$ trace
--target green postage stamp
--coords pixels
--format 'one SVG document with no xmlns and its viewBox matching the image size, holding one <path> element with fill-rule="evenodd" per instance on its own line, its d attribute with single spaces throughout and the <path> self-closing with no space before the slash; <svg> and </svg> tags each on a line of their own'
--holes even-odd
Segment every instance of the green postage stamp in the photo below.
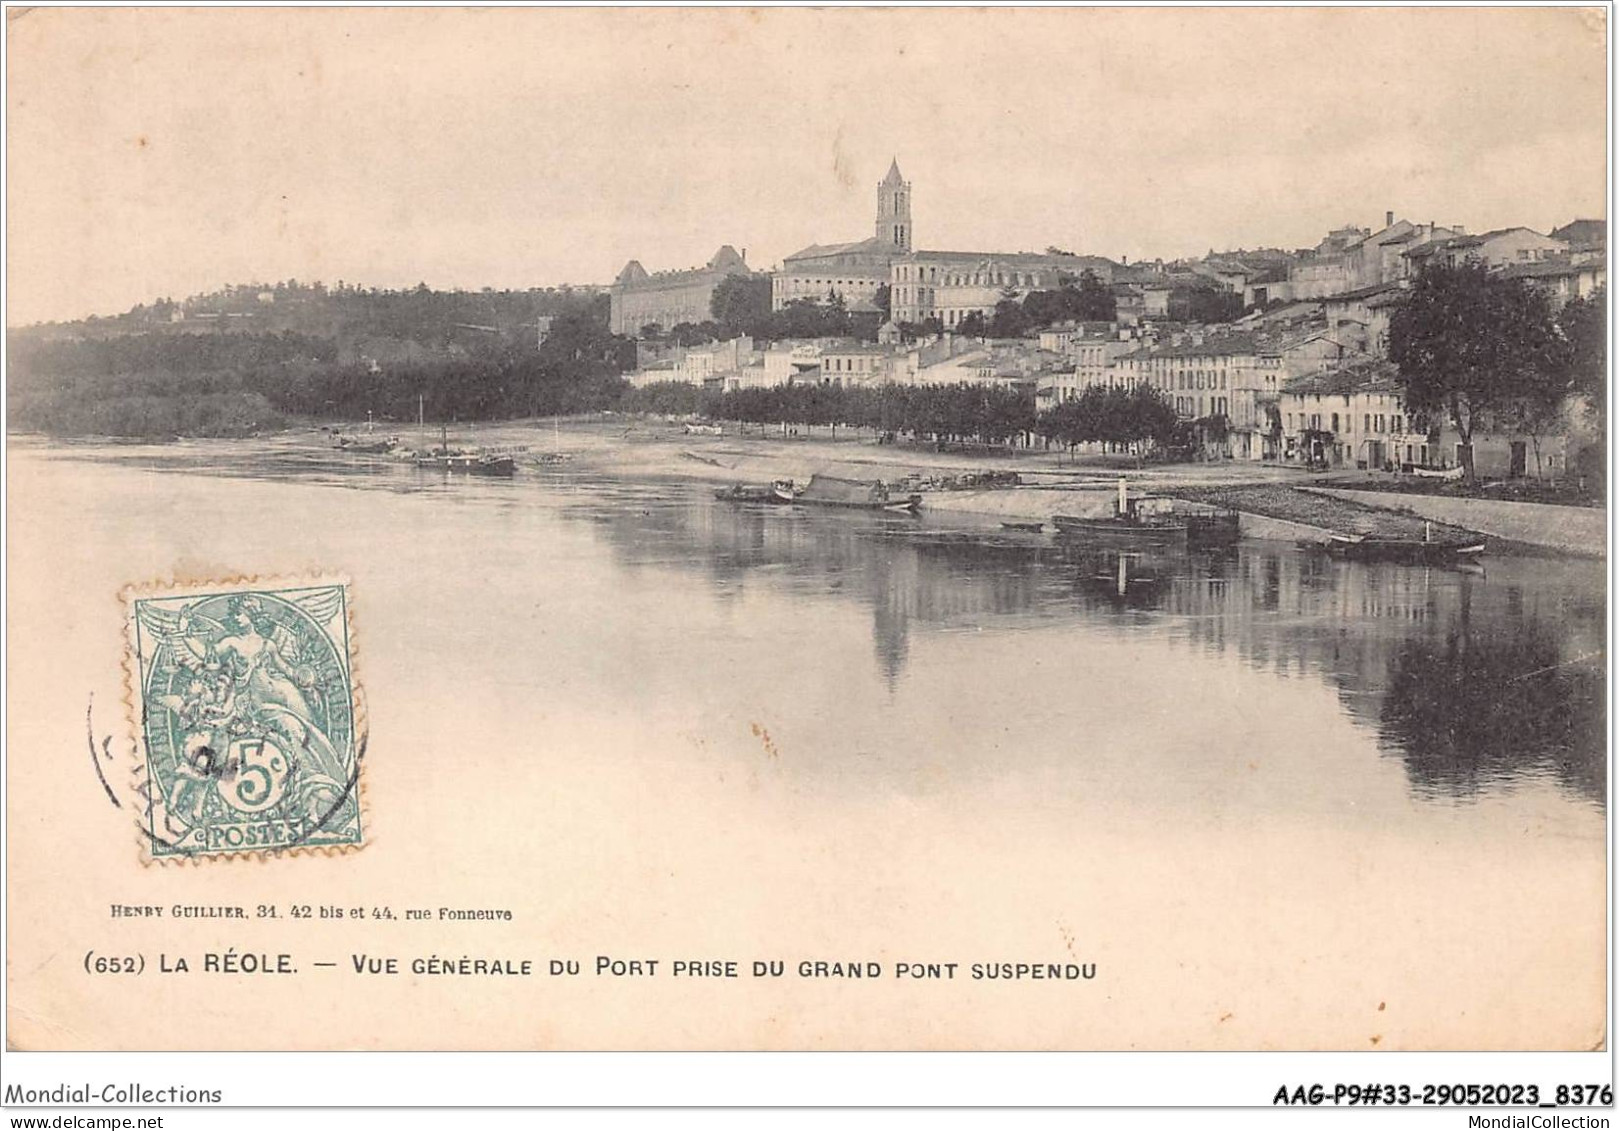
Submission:
<svg viewBox="0 0 1619 1131">
<path fill-rule="evenodd" d="M 364 837 L 360 773 L 364 750 L 363 718 L 353 666 L 348 585 L 344 580 L 322 577 L 303 582 L 266 582 L 254 579 L 216 585 L 152 587 L 126 590 L 130 703 L 140 760 L 136 768 L 142 838 L 148 858 L 155 861 L 357 848 Z"/>
</svg>

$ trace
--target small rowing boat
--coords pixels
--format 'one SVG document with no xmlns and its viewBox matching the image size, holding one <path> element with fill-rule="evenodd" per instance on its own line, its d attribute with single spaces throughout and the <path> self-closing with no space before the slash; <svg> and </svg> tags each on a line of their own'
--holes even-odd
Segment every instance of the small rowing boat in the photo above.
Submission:
<svg viewBox="0 0 1619 1131">
<path fill-rule="evenodd" d="M 713 493 L 716 499 L 723 502 L 776 504 L 791 503 L 795 501 L 792 480 L 778 480 L 768 485 L 737 484 L 731 487 L 717 490 Z"/>
<path fill-rule="evenodd" d="M 382 440 L 357 440 L 341 436 L 335 446 L 337 450 L 353 454 L 386 454 L 392 451 L 398 444 L 398 438 L 390 438 Z"/>
<path fill-rule="evenodd" d="M 1350 560 L 1409 564 L 1451 564 L 1475 562 L 1485 551 L 1485 542 L 1471 538 L 1436 540 L 1421 540 L 1338 534 L 1333 534 L 1326 544 L 1327 553 Z"/>
</svg>

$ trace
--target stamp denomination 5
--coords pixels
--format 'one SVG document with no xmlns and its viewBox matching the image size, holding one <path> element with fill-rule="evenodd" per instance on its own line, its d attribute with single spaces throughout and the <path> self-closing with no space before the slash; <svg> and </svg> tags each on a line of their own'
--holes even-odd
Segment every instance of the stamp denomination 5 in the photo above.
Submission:
<svg viewBox="0 0 1619 1131">
<path fill-rule="evenodd" d="M 280 852 L 302 848 L 349 848 L 362 844 L 362 812 L 358 787 L 363 741 L 359 734 L 346 583 L 331 581 L 317 584 L 247 585 L 128 596 L 130 663 L 136 734 L 141 755 L 142 830 L 150 859 L 163 860 Z"/>
</svg>

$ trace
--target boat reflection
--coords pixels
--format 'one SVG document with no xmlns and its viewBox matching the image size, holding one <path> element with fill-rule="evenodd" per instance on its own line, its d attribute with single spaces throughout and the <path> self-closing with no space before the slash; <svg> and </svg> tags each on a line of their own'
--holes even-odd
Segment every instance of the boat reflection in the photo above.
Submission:
<svg viewBox="0 0 1619 1131">
<path fill-rule="evenodd" d="M 763 584 L 813 600 L 852 601 L 869 609 L 878 666 L 892 688 L 902 679 L 918 633 L 963 630 L 1009 633 L 1032 629 L 1108 633 L 1148 632 L 1289 677 L 1308 676 L 1336 690 L 1343 714 L 1402 758 L 1415 794 L 1467 798 L 1529 775 L 1550 776 L 1586 801 L 1603 803 L 1604 610 L 1599 563 L 1502 558 L 1482 574 L 1419 566 L 1342 561 L 1284 544 L 1251 542 L 1213 550 L 1095 543 L 929 515 L 922 521 L 875 514 L 824 514 L 767 506 L 723 506 L 673 491 L 639 506 L 582 507 L 626 564 L 705 573 L 723 594 Z"/>
</svg>

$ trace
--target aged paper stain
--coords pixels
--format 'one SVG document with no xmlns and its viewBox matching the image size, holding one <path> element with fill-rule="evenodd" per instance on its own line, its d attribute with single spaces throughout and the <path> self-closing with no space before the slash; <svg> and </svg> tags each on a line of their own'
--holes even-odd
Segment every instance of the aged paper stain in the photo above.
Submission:
<svg viewBox="0 0 1619 1131">
<path fill-rule="evenodd" d="M 768 731 L 759 724 L 755 722 L 750 724 L 753 735 L 759 739 L 768 756 L 773 759 L 779 757 L 779 752 Z"/>
</svg>

